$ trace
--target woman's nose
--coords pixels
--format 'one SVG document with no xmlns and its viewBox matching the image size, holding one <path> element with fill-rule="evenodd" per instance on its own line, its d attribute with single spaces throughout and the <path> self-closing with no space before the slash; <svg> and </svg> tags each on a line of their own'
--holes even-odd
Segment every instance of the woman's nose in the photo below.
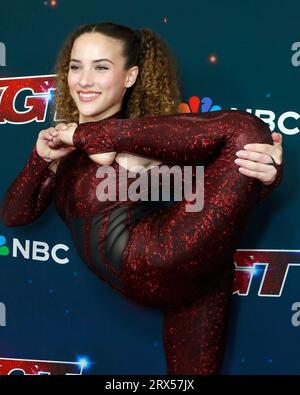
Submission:
<svg viewBox="0 0 300 395">
<path fill-rule="evenodd" d="M 80 78 L 79 83 L 79 85 L 84 86 L 91 86 L 93 85 L 92 74 L 87 70 L 88 71 L 83 71 Z"/>
</svg>

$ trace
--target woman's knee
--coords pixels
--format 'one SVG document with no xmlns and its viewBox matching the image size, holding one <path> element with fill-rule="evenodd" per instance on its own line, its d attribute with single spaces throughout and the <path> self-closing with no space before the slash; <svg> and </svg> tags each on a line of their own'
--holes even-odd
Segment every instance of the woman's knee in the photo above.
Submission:
<svg viewBox="0 0 300 395">
<path fill-rule="evenodd" d="M 244 145 L 252 143 L 272 144 L 271 132 L 269 128 L 266 123 L 256 116 L 247 112 L 238 110 L 233 110 L 232 118 L 234 129 L 232 136 L 233 137 L 238 149 L 242 149 Z"/>
</svg>

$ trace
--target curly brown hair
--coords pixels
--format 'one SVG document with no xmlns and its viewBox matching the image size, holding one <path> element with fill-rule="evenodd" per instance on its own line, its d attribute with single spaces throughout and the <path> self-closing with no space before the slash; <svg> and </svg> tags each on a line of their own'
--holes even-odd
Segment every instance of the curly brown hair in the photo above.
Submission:
<svg viewBox="0 0 300 395">
<path fill-rule="evenodd" d="M 68 75 L 69 63 L 73 44 L 76 39 L 83 34 L 97 32 L 119 40 L 123 43 L 123 50 L 122 54 L 125 59 L 124 68 L 126 70 L 136 65 L 139 66 L 139 73 L 134 85 L 127 89 L 123 99 L 122 108 L 122 113 L 125 118 L 136 118 L 148 115 L 177 114 L 181 98 L 181 89 L 179 79 L 179 75 L 175 59 L 172 53 L 165 43 L 151 29 L 145 28 L 138 30 L 133 30 L 128 27 L 110 22 L 105 22 L 97 24 L 90 24 L 82 25 L 68 36 L 60 51 L 55 67 L 56 76 L 55 81 L 56 91 L 53 112 L 57 111 L 56 118 L 70 122 L 74 122 L 78 123 L 79 115 L 77 108 L 69 91 L 68 82 Z"/>
</svg>

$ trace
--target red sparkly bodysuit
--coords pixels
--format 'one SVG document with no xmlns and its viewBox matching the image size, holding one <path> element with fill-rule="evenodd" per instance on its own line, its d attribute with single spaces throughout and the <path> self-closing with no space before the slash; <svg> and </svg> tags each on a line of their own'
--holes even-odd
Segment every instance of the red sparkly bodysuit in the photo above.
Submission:
<svg viewBox="0 0 300 395">
<path fill-rule="evenodd" d="M 40 157 L 34 148 L 23 170 L 11 185 L 6 193 L 2 210 L 2 218 L 6 226 L 21 226 L 32 222 L 44 211 L 53 197 L 58 212 L 69 228 L 80 256 L 99 277 L 121 293 L 146 306 L 159 307 L 164 310 L 164 323 L 163 334 L 168 374 L 217 374 L 221 366 L 224 349 L 229 302 L 231 297 L 234 273 L 233 255 L 243 230 L 256 203 L 280 182 L 280 170 L 274 184 L 266 186 L 255 179 L 242 175 L 234 161 L 236 152 L 249 143 L 272 143 L 270 130 L 263 121 L 249 114 L 239 111 L 224 110 L 210 113 L 149 116 L 137 119 L 120 119 L 121 112 L 103 121 L 80 124 L 75 131 L 73 139 L 76 150 L 60 161 L 56 175 L 48 168 L 49 164 Z M 113 151 L 129 153 L 161 161 L 162 165 L 197 166 L 204 165 L 204 208 L 200 211 L 186 212 L 186 201 L 122 201 L 117 198 L 113 201 L 99 201 L 96 193 L 97 187 L 102 179 L 96 173 L 99 168 L 88 155 Z M 112 167 L 116 172 L 116 182 L 119 178 L 120 168 L 115 161 Z"/>
</svg>

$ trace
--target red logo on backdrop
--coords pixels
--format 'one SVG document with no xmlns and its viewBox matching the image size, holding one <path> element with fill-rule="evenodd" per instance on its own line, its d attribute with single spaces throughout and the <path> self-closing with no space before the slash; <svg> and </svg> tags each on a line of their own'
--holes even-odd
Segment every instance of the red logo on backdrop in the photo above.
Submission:
<svg viewBox="0 0 300 395">
<path fill-rule="evenodd" d="M 0 124 L 10 123 L 13 124 L 23 124 L 33 122 L 45 122 L 48 106 L 54 95 L 54 75 L 23 77 L 5 78 L 0 78 Z"/>
<path fill-rule="evenodd" d="M 82 375 L 83 370 L 88 364 L 86 360 L 82 360 L 78 362 L 47 361 L 43 360 L 16 359 L 6 358 L 0 358 L 0 375 Z"/>
<path fill-rule="evenodd" d="M 251 287 L 251 283 L 256 275 L 261 277 L 260 287 L 258 293 L 259 296 L 270 297 L 280 297 L 282 293 L 287 277 L 290 268 L 294 266 L 300 266 L 300 250 L 244 250 L 236 250 L 234 257 L 235 265 L 234 293 L 243 296 L 248 295 Z"/>
</svg>

